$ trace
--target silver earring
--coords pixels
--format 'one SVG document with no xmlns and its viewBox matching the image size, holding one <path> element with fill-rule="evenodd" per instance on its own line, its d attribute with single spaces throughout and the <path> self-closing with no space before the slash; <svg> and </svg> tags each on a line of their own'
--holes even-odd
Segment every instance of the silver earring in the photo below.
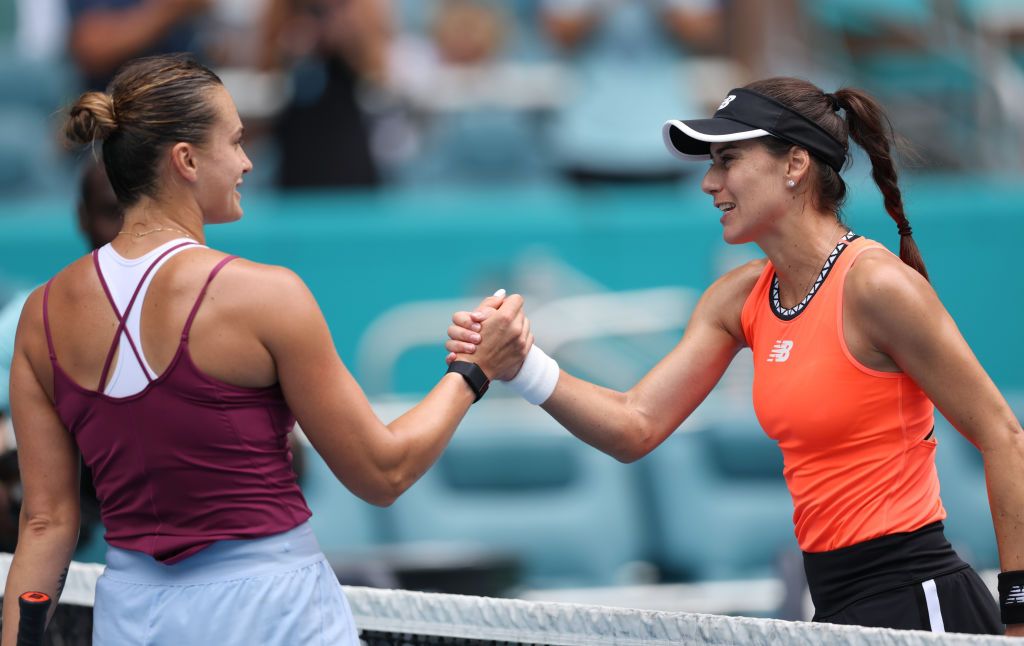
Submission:
<svg viewBox="0 0 1024 646">
<path fill-rule="evenodd" d="M 791 189 L 796 187 L 796 183 L 795 179 L 790 178 L 786 180 L 786 186 Z"/>
</svg>

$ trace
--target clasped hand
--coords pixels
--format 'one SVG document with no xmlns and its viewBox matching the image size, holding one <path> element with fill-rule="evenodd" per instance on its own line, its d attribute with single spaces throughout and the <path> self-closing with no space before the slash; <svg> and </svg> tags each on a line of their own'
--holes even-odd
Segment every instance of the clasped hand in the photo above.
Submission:
<svg viewBox="0 0 1024 646">
<path fill-rule="evenodd" d="M 448 329 L 448 340 L 445 345 L 449 353 L 446 358 L 446 364 L 458 360 L 476 363 L 491 380 L 510 381 L 519 371 L 534 341 L 529 322 L 523 311 L 523 297 L 517 294 L 505 296 L 504 290 L 499 290 L 495 295 L 485 298 L 474 311 L 456 311 L 452 317 L 452 324 Z"/>
</svg>

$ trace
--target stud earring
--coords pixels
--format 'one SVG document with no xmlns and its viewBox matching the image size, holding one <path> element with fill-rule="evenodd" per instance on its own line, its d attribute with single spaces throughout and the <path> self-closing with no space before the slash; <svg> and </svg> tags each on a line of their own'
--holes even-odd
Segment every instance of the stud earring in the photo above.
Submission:
<svg viewBox="0 0 1024 646">
<path fill-rule="evenodd" d="M 796 187 L 796 183 L 795 179 L 790 178 L 786 180 L 786 186 L 791 189 Z"/>
</svg>

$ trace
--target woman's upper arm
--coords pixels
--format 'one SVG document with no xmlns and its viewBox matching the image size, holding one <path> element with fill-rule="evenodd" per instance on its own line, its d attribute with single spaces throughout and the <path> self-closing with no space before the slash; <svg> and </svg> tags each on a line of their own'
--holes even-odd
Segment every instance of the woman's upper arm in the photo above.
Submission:
<svg viewBox="0 0 1024 646">
<path fill-rule="evenodd" d="M 1007 427 L 1019 427 L 1016 418 L 994 384 L 980 364 L 930 284 L 919 274 L 894 257 L 873 254 L 858 261 L 848 276 L 845 301 L 853 321 L 877 350 L 888 356 L 919 385 L 950 422 L 975 445 L 983 449 L 992 442 L 1001 439 Z"/>
<path fill-rule="evenodd" d="M 30 523 L 37 519 L 50 523 L 59 522 L 78 531 L 79 482 L 79 454 L 73 438 L 65 428 L 41 379 L 52 379 L 41 316 L 41 298 L 37 291 L 28 299 L 19 324 L 12 361 L 10 386 L 12 421 L 15 431 L 24 496 L 23 510 Z"/>
<path fill-rule="evenodd" d="M 314 297 L 298 276 L 284 268 L 263 266 L 256 269 L 260 272 L 261 300 L 272 302 L 274 307 L 262 308 L 255 324 L 258 337 L 273 357 L 279 381 L 289 407 L 313 445 L 344 484 L 361 496 L 371 495 L 381 464 L 381 445 L 389 436 L 387 429 L 374 412 L 360 387 L 339 358 L 326 322 Z"/>
<path fill-rule="evenodd" d="M 677 428 L 706 397 L 722 376 L 736 354 L 746 344 L 740 325 L 740 312 L 764 265 L 762 260 L 749 263 L 726 274 L 707 289 L 696 306 L 682 338 L 675 348 L 646 375 L 628 394 L 635 408 L 655 426 L 655 445 Z"/>
</svg>

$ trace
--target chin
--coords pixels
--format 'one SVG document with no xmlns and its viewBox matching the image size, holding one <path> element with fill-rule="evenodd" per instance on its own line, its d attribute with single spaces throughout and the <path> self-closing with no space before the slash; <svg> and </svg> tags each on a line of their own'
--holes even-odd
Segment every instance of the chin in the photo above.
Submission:
<svg viewBox="0 0 1024 646">
<path fill-rule="evenodd" d="M 733 228 L 726 226 L 722 232 L 722 237 L 724 242 L 731 245 L 737 245 L 749 243 L 754 241 L 755 237 L 749 229 Z"/>
<path fill-rule="evenodd" d="M 722 237 L 724 242 L 731 245 L 735 245 L 742 244 L 749 240 L 743 239 L 741 235 L 737 233 L 731 232 L 726 228 L 722 233 Z"/>
<path fill-rule="evenodd" d="M 206 218 L 206 224 L 222 224 L 234 222 L 241 220 L 243 216 L 243 211 L 240 206 L 236 205 L 232 208 L 226 209 L 210 217 Z"/>
</svg>

